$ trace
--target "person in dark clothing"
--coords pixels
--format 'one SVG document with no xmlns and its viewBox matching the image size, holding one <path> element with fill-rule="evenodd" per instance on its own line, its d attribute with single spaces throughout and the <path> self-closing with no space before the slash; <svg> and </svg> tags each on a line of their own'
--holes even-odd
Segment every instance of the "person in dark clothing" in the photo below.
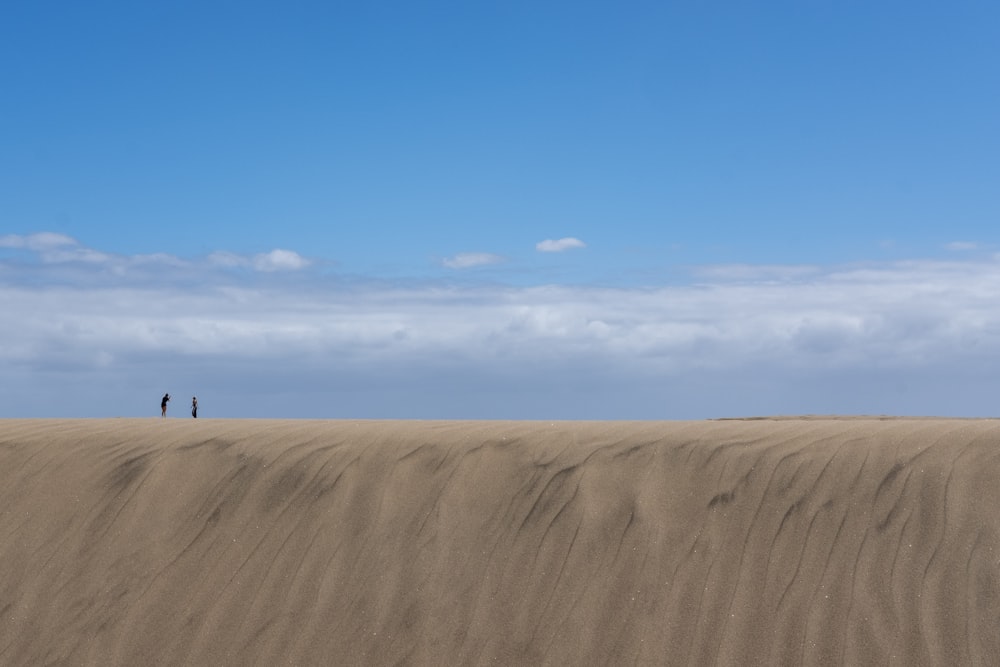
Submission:
<svg viewBox="0 0 1000 667">
<path fill-rule="evenodd" d="M 197 413 L 198 405 L 197 398 L 193 396 L 192 401 L 192 407 L 191 411 L 192 415 L 193 418 L 197 418 Z"/>
<path fill-rule="evenodd" d="M 169 393 L 166 393 L 163 397 L 161 401 L 161 417 L 165 418 L 167 409 L 167 404 L 170 399 Z"/>
</svg>

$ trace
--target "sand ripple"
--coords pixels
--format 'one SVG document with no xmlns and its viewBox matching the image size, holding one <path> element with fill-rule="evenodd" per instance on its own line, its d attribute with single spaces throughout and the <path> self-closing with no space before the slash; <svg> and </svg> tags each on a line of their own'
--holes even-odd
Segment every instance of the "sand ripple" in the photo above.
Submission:
<svg viewBox="0 0 1000 667">
<path fill-rule="evenodd" d="M 15 665 L 644 664 L 745 665 L 798 664 L 1000 665 L 1000 422 L 984 420 L 782 418 L 709 422 L 381 422 L 242 420 L 0 420 L 0 664 Z"/>
</svg>

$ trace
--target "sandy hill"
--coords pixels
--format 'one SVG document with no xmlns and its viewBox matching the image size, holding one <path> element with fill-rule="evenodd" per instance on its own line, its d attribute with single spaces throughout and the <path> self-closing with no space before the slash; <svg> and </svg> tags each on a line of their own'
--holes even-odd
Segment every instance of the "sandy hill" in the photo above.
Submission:
<svg viewBox="0 0 1000 667">
<path fill-rule="evenodd" d="M 988 420 L 786 418 L 703 422 L 406 422 L 148 419 L 92 420 L 0 420 L 0 665 L 599 665 L 1000 664 L 1000 422 Z"/>
</svg>

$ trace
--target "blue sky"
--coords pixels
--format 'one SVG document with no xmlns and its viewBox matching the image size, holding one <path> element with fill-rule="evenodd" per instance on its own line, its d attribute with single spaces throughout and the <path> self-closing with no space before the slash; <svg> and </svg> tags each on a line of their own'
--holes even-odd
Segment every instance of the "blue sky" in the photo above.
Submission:
<svg viewBox="0 0 1000 667">
<path fill-rule="evenodd" d="M 1000 177 L 1000 9 L 991 3 L 801 2 L 627 2 L 471 3 L 169 2 L 19 3 L 0 20 L 0 196 L 1 416 L 100 416 L 156 414 L 159 394 L 198 395 L 204 416 L 504 418 L 677 418 L 806 412 L 989 415 L 1000 350 L 998 200 Z"/>
</svg>

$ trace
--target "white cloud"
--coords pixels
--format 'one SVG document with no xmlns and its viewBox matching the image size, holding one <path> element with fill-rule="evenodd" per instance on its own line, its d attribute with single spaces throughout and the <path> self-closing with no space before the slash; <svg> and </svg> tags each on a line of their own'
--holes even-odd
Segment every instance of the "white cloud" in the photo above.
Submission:
<svg viewBox="0 0 1000 667">
<path fill-rule="evenodd" d="M 791 411 L 841 412 L 986 413 L 993 404 L 989 388 L 1000 367 L 1000 260 L 911 261 L 835 267 L 702 267 L 697 284 L 636 288 L 598 288 L 573 286 L 481 287 L 351 282 L 309 273 L 292 285 L 263 274 L 218 271 L 233 266 L 253 268 L 252 257 L 216 252 L 202 265 L 176 266 L 174 256 L 155 256 L 155 281 L 122 281 L 99 266 L 78 265 L 72 280 L 39 280 L 39 275 L 61 275 L 62 265 L 40 264 L 23 280 L 19 264 L 0 274 L 0 371 L 9 381 L 0 390 L 0 417 L 79 406 L 83 415 L 111 409 L 95 397 L 111 393 L 126 404 L 148 392 L 154 401 L 168 379 L 174 392 L 187 381 L 230 397 L 229 415 L 259 416 L 306 415 L 425 416 L 464 417 L 692 417 Z M 301 266 L 294 255 L 270 255 L 271 266 Z M 271 391 L 264 407 L 254 407 L 245 397 Z M 132 272 L 141 269 L 135 258 L 121 258 Z M 190 266 L 200 270 L 193 290 Z M 78 381 L 79 391 L 63 388 Z"/>
<path fill-rule="evenodd" d="M 545 240 L 536 244 L 536 250 L 543 252 L 561 252 L 570 249 L 586 247 L 586 244 L 580 240 L 572 237 L 567 237 L 556 240 Z"/>
<path fill-rule="evenodd" d="M 276 249 L 266 253 L 262 253 L 251 256 L 247 256 L 225 251 L 217 251 L 210 254 L 207 259 L 210 265 L 222 268 L 251 268 L 257 271 L 268 273 L 279 271 L 296 271 L 306 268 L 311 265 L 310 261 L 293 251 L 280 249 Z"/>
<path fill-rule="evenodd" d="M 246 257 L 226 251 L 216 251 L 208 255 L 207 260 L 212 265 L 224 268 L 234 268 L 247 266 L 250 262 Z"/>
<path fill-rule="evenodd" d="M 43 262 L 54 263 L 82 262 L 95 264 L 106 263 L 112 260 L 112 256 L 80 245 L 75 239 L 61 234 L 45 232 L 28 235 L 7 235 L 0 238 L 0 248 L 26 249 L 35 252 Z"/>
<path fill-rule="evenodd" d="M 694 268 L 694 275 L 707 280 L 724 281 L 751 281 L 755 282 L 768 281 L 785 281 L 804 278 L 821 273 L 821 268 L 817 266 L 805 265 L 768 265 L 731 264 L 700 267 Z"/>
<path fill-rule="evenodd" d="M 946 244 L 946 249 L 953 251 L 970 251 L 975 250 L 979 247 L 977 243 L 973 242 L 957 241 Z"/>
<path fill-rule="evenodd" d="M 312 265 L 312 261 L 291 250 L 279 249 L 253 255 L 243 255 L 220 250 L 200 259 L 184 259 L 168 253 L 121 255 L 108 253 L 82 245 L 76 239 L 60 234 L 41 233 L 24 236 L 10 235 L 0 237 L 0 249 L 7 248 L 26 256 L 33 262 L 4 263 L 4 256 L 0 254 L 0 270 L 11 271 L 16 269 L 22 276 L 29 272 L 44 284 L 107 285 L 107 280 L 123 281 L 127 284 L 148 281 L 160 282 L 167 279 L 163 271 L 170 271 L 176 280 L 183 282 L 215 280 L 220 277 L 220 270 L 243 269 L 262 275 L 303 270 Z"/>
<path fill-rule="evenodd" d="M 455 269 L 463 269 L 500 263 L 504 261 L 503 257 L 498 255 L 487 253 L 460 253 L 452 257 L 444 259 L 442 263 L 445 267 Z"/>
<path fill-rule="evenodd" d="M 255 255 L 252 262 L 255 269 L 266 272 L 281 271 L 293 271 L 303 269 L 310 265 L 310 262 L 293 251 L 281 249 L 276 249 L 266 253 Z"/>
<path fill-rule="evenodd" d="M 70 237 L 60 234 L 49 232 L 43 232 L 27 235 L 10 235 L 0 236 L 0 247 L 11 248 L 24 248 L 36 251 L 46 251 L 55 248 L 79 245 L 76 241 Z"/>
</svg>

